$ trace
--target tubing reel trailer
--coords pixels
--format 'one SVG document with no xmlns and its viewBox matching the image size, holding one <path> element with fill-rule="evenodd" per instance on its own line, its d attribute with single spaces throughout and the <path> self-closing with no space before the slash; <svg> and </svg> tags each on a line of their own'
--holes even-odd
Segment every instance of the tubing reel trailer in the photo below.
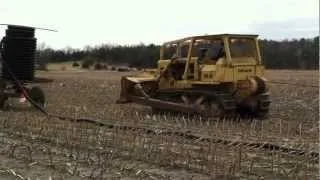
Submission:
<svg viewBox="0 0 320 180">
<path fill-rule="evenodd" d="M 8 25 L 5 35 L 0 42 L 1 75 L 0 80 L 0 109 L 6 108 L 5 107 L 6 102 L 10 96 L 10 98 L 20 98 L 20 102 L 24 102 L 27 100 L 34 106 L 44 107 L 45 101 L 45 95 L 43 91 L 40 87 L 34 85 L 37 81 L 35 78 L 35 61 L 36 47 L 35 28 L 31 27 L 15 25 Z"/>
</svg>

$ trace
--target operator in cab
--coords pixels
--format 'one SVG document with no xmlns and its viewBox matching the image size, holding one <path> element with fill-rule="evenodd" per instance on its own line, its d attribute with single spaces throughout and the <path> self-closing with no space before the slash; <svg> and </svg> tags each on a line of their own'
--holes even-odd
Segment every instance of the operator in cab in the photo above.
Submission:
<svg viewBox="0 0 320 180">
<path fill-rule="evenodd" d="M 207 48 L 200 48 L 200 55 L 199 60 L 204 63 L 206 64 L 210 62 L 210 60 L 209 53 Z"/>
<path fill-rule="evenodd" d="M 220 44 L 220 47 L 218 51 L 217 56 L 214 58 L 217 62 L 219 58 L 225 57 L 226 54 L 224 48 L 224 44 L 222 41 Z"/>
</svg>

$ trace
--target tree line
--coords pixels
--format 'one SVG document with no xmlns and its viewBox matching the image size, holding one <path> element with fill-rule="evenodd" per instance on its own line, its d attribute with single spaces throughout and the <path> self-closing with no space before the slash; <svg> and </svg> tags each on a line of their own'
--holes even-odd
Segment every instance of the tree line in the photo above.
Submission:
<svg viewBox="0 0 320 180">
<path fill-rule="evenodd" d="M 151 67 L 155 67 L 159 56 L 160 46 L 152 44 L 148 45 L 141 44 L 129 46 L 122 46 L 102 45 L 94 47 L 87 46 L 83 49 L 76 49 L 68 48 L 61 50 L 56 50 L 46 47 L 42 44 L 37 51 L 39 62 L 55 62 L 76 61 L 89 59 L 98 62 L 102 62 L 115 65 L 127 65 L 133 67 L 138 67 L 142 68 Z M 263 40 L 259 40 L 262 57 L 266 68 L 273 69 L 318 69 L 319 65 L 319 36 L 308 39 L 304 38 L 298 39 L 277 41 L 264 39 Z"/>
</svg>

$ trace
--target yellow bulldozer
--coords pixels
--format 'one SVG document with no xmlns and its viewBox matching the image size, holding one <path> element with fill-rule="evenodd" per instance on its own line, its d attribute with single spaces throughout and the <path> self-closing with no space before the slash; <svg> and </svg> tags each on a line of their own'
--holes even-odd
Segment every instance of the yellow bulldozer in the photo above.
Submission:
<svg viewBox="0 0 320 180">
<path fill-rule="evenodd" d="M 259 118 L 266 118 L 269 113 L 270 97 L 268 90 L 267 81 L 264 77 L 264 73 L 265 69 L 262 63 L 258 40 L 258 35 L 238 34 L 219 34 L 215 35 L 194 36 L 164 43 L 161 47 L 160 52 L 160 59 L 157 64 L 157 68 L 140 71 L 136 75 L 123 76 L 121 80 L 121 88 L 120 97 L 116 103 L 136 103 L 149 106 L 156 112 L 171 111 L 186 113 L 193 113 L 217 117 L 222 117 L 238 115 Z"/>
</svg>

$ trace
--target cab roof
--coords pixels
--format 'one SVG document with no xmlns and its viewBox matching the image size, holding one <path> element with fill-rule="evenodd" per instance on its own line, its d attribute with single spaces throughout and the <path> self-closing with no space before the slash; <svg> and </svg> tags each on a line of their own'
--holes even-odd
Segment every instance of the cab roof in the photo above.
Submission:
<svg viewBox="0 0 320 180">
<path fill-rule="evenodd" d="M 220 38 L 226 37 L 237 38 L 256 38 L 259 36 L 256 34 L 214 34 L 212 35 L 191 36 L 189 37 L 179 39 L 172 41 L 170 41 L 163 43 L 164 46 L 173 44 L 182 43 L 186 41 L 191 41 L 192 39 L 197 40 L 206 40 Z"/>
</svg>

